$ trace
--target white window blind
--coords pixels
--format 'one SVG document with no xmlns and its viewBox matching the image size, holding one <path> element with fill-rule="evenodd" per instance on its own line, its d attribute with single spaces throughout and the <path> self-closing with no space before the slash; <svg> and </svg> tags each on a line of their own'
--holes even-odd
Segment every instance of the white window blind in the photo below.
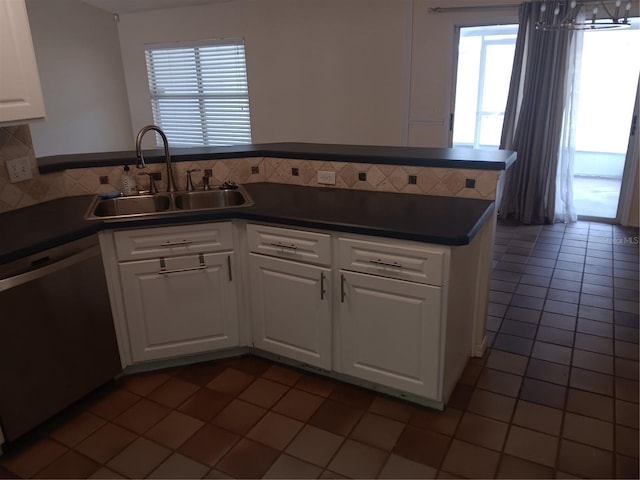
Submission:
<svg viewBox="0 0 640 480">
<path fill-rule="evenodd" d="M 164 46 L 147 46 L 146 51 L 146 60 L 154 121 L 165 133 L 170 143 L 177 146 L 219 146 L 251 143 L 251 129 L 244 43 L 242 39 L 227 39 L 213 41 Z"/>
</svg>

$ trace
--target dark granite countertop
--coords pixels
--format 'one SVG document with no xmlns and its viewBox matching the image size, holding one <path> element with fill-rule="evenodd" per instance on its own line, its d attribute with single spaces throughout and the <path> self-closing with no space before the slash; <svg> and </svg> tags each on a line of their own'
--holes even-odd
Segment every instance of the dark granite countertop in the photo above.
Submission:
<svg viewBox="0 0 640 480">
<path fill-rule="evenodd" d="M 494 211 L 493 201 L 458 198 L 296 186 L 271 183 L 245 184 L 246 189 L 253 198 L 255 205 L 250 207 L 239 207 L 213 211 L 184 212 L 139 218 L 119 219 L 109 221 L 84 219 L 95 196 L 67 197 L 0 214 L 0 264 L 8 262 L 106 229 L 121 228 L 139 228 L 163 225 L 222 220 L 236 218 L 277 223 L 287 225 L 364 234 L 456 246 L 468 244 Z"/>
<path fill-rule="evenodd" d="M 255 157 L 268 157 L 364 163 L 489 170 L 506 170 L 517 158 L 516 152 L 504 150 L 478 150 L 463 148 L 437 148 L 394 146 L 374 146 L 298 143 L 268 143 L 218 147 L 171 148 L 171 157 L 174 162 Z M 137 163 L 135 151 L 111 152 L 61 155 L 38 158 L 39 173 L 47 173 L 72 168 L 85 168 L 105 166 L 114 166 Z M 145 161 L 149 163 L 164 163 L 164 150 L 158 149 L 144 152 Z"/>
</svg>

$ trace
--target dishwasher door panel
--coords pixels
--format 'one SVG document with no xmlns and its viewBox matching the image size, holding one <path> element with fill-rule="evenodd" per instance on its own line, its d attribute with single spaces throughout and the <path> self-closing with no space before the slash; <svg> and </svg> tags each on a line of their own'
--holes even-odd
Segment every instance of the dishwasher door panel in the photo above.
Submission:
<svg viewBox="0 0 640 480">
<path fill-rule="evenodd" d="M 28 272 L 29 280 L 0 291 L 0 425 L 7 440 L 13 440 L 116 376 L 121 367 L 102 262 L 97 246 L 74 256 L 76 261 L 63 260 L 59 262 L 62 268 L 57 268 L 55 263 L 43 267 L 38 271 Z"/>
</svg>

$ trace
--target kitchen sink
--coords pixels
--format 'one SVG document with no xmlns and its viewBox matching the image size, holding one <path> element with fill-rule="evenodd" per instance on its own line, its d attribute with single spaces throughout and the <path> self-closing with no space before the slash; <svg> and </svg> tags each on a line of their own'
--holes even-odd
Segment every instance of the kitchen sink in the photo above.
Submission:
<svg viewBox="0 0 640 480">
<path fill-rule="evenodd" d="M 119 197 L 106 199 L 99 199 L 92 211 L 93 215 L 97 217 L 107 217 L 146 214 L 165 212 L 171 208 L 171 196 L 157 194 L 155 195 L 143 195 Z"/>
<path fill-rule="evenodd" d="M 235 207 L 245 207 L 253 205 L 253 201 L 246 191 L 242 186 L 232 189 L 217 189 L 202 191 L 188 191 L 116 197 L 104 199 L 97 197 L 90 207 L 86 217 L 90 219 L 97 219 L 139 217 L 161 214 L 178 214 L 190 211 L 214 210 Z"/>
<path fill-rule="evenodd" d="M 247 202 L 245 196 L 239 190 L 210 190 L 208 191 L 196 191 L 184 192 L 175 194 L 175 208 L 182 210 L 195 210 L 215 208 L 233 207 L 242 205 Z"/>
</svg>

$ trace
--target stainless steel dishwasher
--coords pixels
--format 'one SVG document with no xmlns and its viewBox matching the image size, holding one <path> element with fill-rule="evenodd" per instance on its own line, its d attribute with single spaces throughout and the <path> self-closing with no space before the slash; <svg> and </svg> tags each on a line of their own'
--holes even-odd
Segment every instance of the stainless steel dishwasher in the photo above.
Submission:
<svg viewBox="0 0 640 480">
<path fill-rule="evenodd" d="M 94 235 L 0 266 L 0 427 L 6 440 L 11 441 L 30 430 L 98 387 L 109 381 L 121 371 L 121 366 L 102 261 L 97 236 Z"/>
</svg>

